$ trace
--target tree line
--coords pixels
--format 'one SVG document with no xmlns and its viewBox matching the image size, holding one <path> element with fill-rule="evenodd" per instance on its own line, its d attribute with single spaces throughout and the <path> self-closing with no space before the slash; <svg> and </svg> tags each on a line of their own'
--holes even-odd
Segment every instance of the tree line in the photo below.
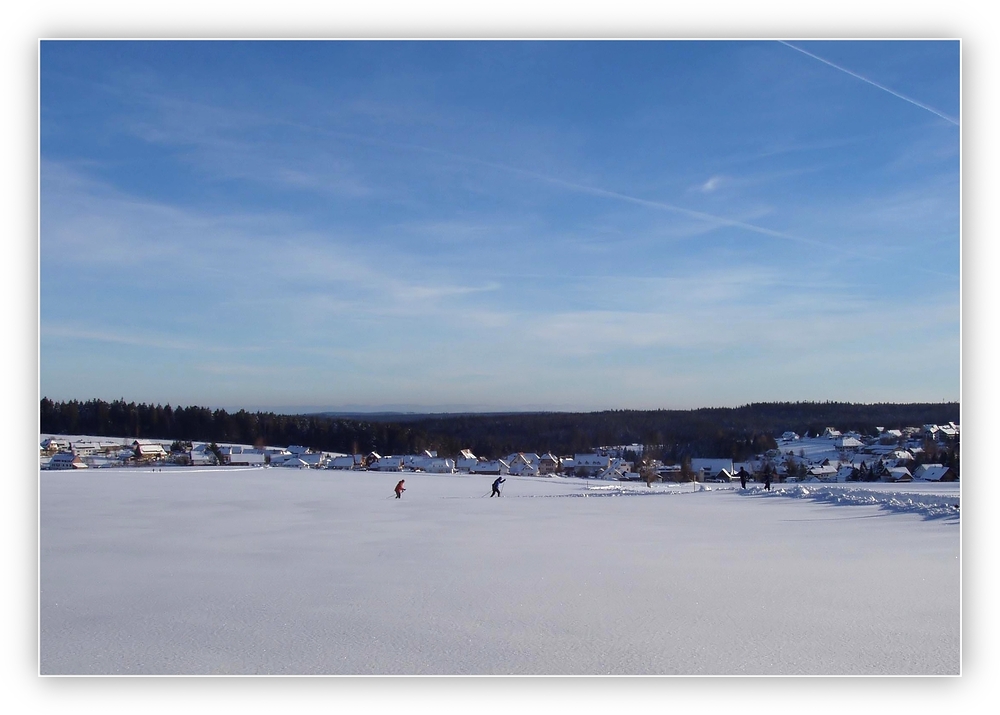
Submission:
<svg viewBox="0 0 1000 715">
<path fill-rule="evenodd" d="M 879 427 L 890 429 L 960 421 L 960 403 L 863 404 L 830 402 L 755 403 L 735 408 L 707 408 L 692 410 L 616 410 L 582 413 L 552 412 L 484 414 L 409 415 L 394 421 L 390 415 L 376 419 L 346 418 L 328 414 L 294 415 L 189 407 L 93 399 L 56 402 L 46 397 L 40 400 L 40 433 L 280 446 L 301 445 L 316 450 L 349 453 L 412 454 L 432 449 L 442 456 L 453 456 L 466 447 L 479 457 L 498 458 L 520 451 L 566 455 L 590 451 L 599 446 L 642 444 L 663 461 L 679 463 L 686 457 L 720 457 L 741 461 L 776 447 L 776 438 L 786 431 L 815 435 L 830 427 L 875 436 Z"/>
</svg>

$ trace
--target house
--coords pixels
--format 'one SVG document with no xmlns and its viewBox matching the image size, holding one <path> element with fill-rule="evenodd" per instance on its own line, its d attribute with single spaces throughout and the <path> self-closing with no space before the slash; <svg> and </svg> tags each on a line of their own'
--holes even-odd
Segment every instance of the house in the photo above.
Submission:
<svg viewBox="0 0 1000 715">
<path fill-rule="evenodd" d="M 724 470 L 731 475 L 734 471 L 732 459 L 721 459 L 692 458 L 690 467 L 700 481 L 708 477 L 714 477 Z"/>
<path fill-rule="evenodd" d="M 912 482 L 913 477 L 908 469 L 904 467 L 892 467 L 888 469 L 888 474 L 884 477 L 886 481 L 897 482 Z"/>
<path fill-rule="evenodd" d="M 352 455 L 337 455 L 331 458 L 327 464 L 327 468 L 342 470 L 348 470 L 359 469 L 363 466 L 364 458 L 361 454 L 354 454 Z"/>
<path fill-rule="evenodd" d="M 68 451 L 70 448 L 70 443 L 67 439 L 52 437 L 44 439 L 40 444 L 40 448 L 47 453 L 55 453 L 61 451 Z"/>
<path fill-rule="evenodd" d="M 913 479 L 918 480 L 944 482 L 958 481 L 950 467 L 946 467 L 941 464 L 925 464 L 917 467 L 913 473 Z"/>
<path fill-rule="evenodd" d="M 841 483 L 849 481 L 856 477 L 856 473 L 859 471 L 851 464 L 843 464 L 838 468 L 835 480 Z"/>
<path fill-rule="evenodd" d="M 408 455 L 403 457 L 403 468 L 412 470 L 439 473 L 452 473 L 455 469 L 454 459 L 438 457 L 436 451 L 425 450 L 421 455 Z"/>
<path fill-rule="evenodd" d="M 832 427 L 826 427 L 821 437 L 832 438 L 838 438 L 842 437 L 842 433 L 834 428 Z"/>
<path fill-rule="evenodd" d="M 272 464 L 279 463 L 292 456 L 292 454 L 288 449 L 277 447 L 264 447 L 265 461 Z"/>
<path fill-rule="evenodd" d="M 836 440 L 835 445 L 838 449 L 851 450 L 857 450 L 863 448 L 865 444 L 853 436 L 845 436 Z"/>
<path fill-rule="evenodd" d="M 882 456 L 882 460 L 887 466 L 894 467 L 900 467 L 904 466 L 912 461 L 913 456 L 909 451 L 897 449 L 883 455 Z"/>
<path fill-rule="evenodd" d="M 69 452 L 57 452 L 51 459 L 48 464 L 48 469 L 86 469 L 88 466 L 79 455 Z"/>
<path fill-rule="evenodd" d="M 71 450 L 76 454 L 82 457 L 92 456 L 102 450 L 98 443 L 90 441 L 76 441 L 71 446 Z M 165 457 L 166 453 L 165 450 L 163 450 Z"/>
<path fill-rule="evenodd" d="M 308 469 L 312 467 L 312 465 L 302 459 L 303 454 L 298 456 L 293 456 L 290 458 L 283 461 L 279 466 L 285 468 L 289 468 Z"/>
<path fill-rule="evenodd" d="M 525 453 L 522 452 L 509 455 L 504 461 L 510 466 L 512 475 L 515 469 L 519 470 L 526 466 L 531 466 L 537 474 L 540 457 L 535 453 Z"/>
<path fill-rule="evenodd" d="M 522 460 L 514 460 L 512 464 L 509 465 L 509 474 L 516 476 L 538 476 L 539 473 L 537 465 L 528 461 Z"/>
<path fill-rule="evenodd" d="M 550 453 L 546 453 L 539 458 L 538 467 L 538 474 L 541 476 L 545 476 L 557 473 L 560 471 L 561 465 L 560 460 Z"/>
<path fill-rule="evenodd" d="M 219 447 L 219 452 L 223 464 L 234 465 L 265 465 L 265 451 L 239 445 L 226 445 Z"/>
<path fill-rule="evenodd" d="M 189 454 L 191 466 L 202 466 L 215 465 L 219 462 L 216 456 L 209 448 L 208 445 L 200 444 L 192 447 Z"/>
<path fill-rule="evenodd" d="M 472 468 L 478 463 L 478 459 L 469 449 L 464 449 L 460 451 L 455 463 L 456 469 L 461 472 L 470 472 Z"/>
<path fill-rule="evenodd" d="M 562 463 L 567 476 L 586 477 L 590 477 L 601 473 L 608 469 L 611 465 L 611 458 L 607 456 L 596 454 L 576 454 L 571 461 Z"/>
<path fill-rule="evenodd" d="M 311 468 L 322 468 L 326 461 L 326 456 L 321 452 L 305 452 L 292 457 L 293 460 L 298 460 L 304 463 Z"/>
<path fill-rule="evenodd" d="M 137 461 L 141 461 L 145 462 L 165 459 L 168 455 L 162 444 L 157 443 L 135 440 L 132 445 L 133 458 Z"/>
<path fill-rule="evenodd" d="M 426 450 L 418 455 L 406 455 L 402 456 L 403 464 L 403 468 L 406 469 L 415 471 L 419 470 L 423 471 L 425 462 L 433 458 L 433 453 Z"/>
<path fill-rule="evenodd" d="M 509 474 L 509 465 L 503 460 L 481 460 L 469 470 L 471 474 L 497 475 L 505 475 Z"/>
<path fill-rule="evenodd" d="M 595 475 L 595 479 L 626 481 L 636 481 L 640 478 L 638 474 L 631 471 L 631 463 L 618 458 L 612 460 L 606 469 Z"/>
<path fill-rule="evenodd" d="M 377 471 L 383 471 L 398 472 L 403 470 L 403 457 L 394 456 L 386 456 L 384 457 L 380 457 L 368 467 L 371 469 Z"/>
<path fill-rule="evenodd" d="M 835 467 L 828 464 L 824 465 L 813 466 L 807 470 L 807 475 L 810 477 L 814 477 L 821 481 L 838 481 L 838 469 Z"/>
<path fill-rule="evenodd" d="M 880 433 L 879 440 L 882 444 L 893 444 L 898 443 L 898 441 L 902 439 L 903 435 L 901 431 L 897 429 L 892 429 L 888 430 L 885 430 Z"/>
<path fill-rule="evenodd" d="M 786 431 L 781 435 L 780 440 L 785 442 L 799 440 L 800 436 L 796 433 L 792 431 Z"/>
<path fill-rule="evenodd" d="M 539 467 L 541 459 L 536 453 L 518 453 L 510 455 L 505 461 L 508 465 L 508 473 L 515 476 L 537 476 L 540 471 Z"/>
<path fill-rule="evenodd" d="M 272 454 L 265 453 L 265 462 L 273 466 L 283 466 L 285 462 L 297 457 L 286 450 L 282 450 L 284 451 L 271 453 Z"/>
<path fill-rule="evenodd" d="M 267 463 L 266 456 L 262 450 L 254 450 L 246 449 L 239 454 L 231 455 L 229 464 L 233 465 L 252 466 L 262 466 Z"/>
<path fill-rule="evenodd" d="M 613 457 L 624 458 L 628 455 L 634 455 L 640 459 L 645 449 L 644 445 L 637 443 L 633 443 L 628 445 L 606 446 L 601 447 L 597 452 Z"/>
<path fill-rule="evenodd" d="M 677 482 L 683 468 L 679 465 L 664 465 L 656 468 L 656 475 L 663 481 L 668 481 Z"/>
<path fill-rule="evenodd" d="M 455 473 L 455 461 L 449 458 L 438 457 L 434 457 L 424 462 L 423 469 L 425 472 L 436 473 Z"/>
<path fill-rule="evenodd" d="M 720 483 L 725 483 L 732 482 L 733 477 L 731 472 L 725 469 L 723 469 L 714 474 L 710 474 L 706 475 L 704 480 L 707 482 Z"/>
<path fill-rule="evenodd" d="M 940 441 L 953 441 L 957 439 L 960 433 L 959 426 L 952 423 L 947 424 L 949 425 L 940 426 L 937 433 L 937 439 Z"/>
</svg>

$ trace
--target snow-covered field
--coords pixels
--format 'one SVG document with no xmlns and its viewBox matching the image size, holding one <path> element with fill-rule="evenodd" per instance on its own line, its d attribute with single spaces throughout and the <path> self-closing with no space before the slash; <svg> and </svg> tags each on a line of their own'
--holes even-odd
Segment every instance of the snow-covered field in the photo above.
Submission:
<svg viewBox="0 0 1000 715">
<path fill-rule="evenodd" d="M 238 468 L 110 469 L 40 473 L 40 673 L 56 674 L 960 674 L 960 528 L 957 484 L 775 485 L 772 493 L 723 485 L 636 485 L 556 478 L 507 478 L 502 499 L 488 498 L 490 477 Z M 402 475 L 408 488 L 401 500 L 392 499 L 392 488 Z"/>
</svg>

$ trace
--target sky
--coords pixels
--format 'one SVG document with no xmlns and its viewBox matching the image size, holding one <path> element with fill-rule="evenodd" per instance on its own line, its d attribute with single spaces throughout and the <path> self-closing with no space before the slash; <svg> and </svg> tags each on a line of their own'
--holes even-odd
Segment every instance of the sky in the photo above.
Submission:
<svg viewBox="0 0 1000 715">
<path fill-rule="evenodd" d="M 150 403 L 272 410 L 531 410 L 678 409 L 790 400 L 929 402 L 960 399 L 961 48 L 959 41 L 45 41 L 39 44 L 39 393 L 52 399 L 123 399 Z"/>
</svg>

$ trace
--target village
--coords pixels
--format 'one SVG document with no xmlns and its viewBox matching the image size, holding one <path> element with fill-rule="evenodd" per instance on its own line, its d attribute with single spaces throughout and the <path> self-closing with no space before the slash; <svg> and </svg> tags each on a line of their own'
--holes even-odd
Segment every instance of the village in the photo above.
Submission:
<svg viewBox="0 0 1000 715">
<path fill-rule="evenodd" d="M 846 482 L 869 481 L 902 482 L 917 480 L 945 482 L 959 480 L 957 453 L 961 427 L 955 423 L 880 430 L 877 438 L 841 432 L 831 427 L 814 436 L 786 432 L 776 439 L 777 448 L 740 463 L 726 458 L 691 457 L 673 465 L 643 455 L 654 451 L 640 444 L 606 446 L 570 456 L 517 452 L 500 459 L 482 459 L 466 448 L 454 457 L 444 457 L 430 450 L 414 455 L 347 454 L 312 450 L 299 445 L 280 447 L 174 441 L 44 435 L 40 445 L 40 469 L 51 470 L 141 466 L 166 468 L 221 466 L 373 471 L 378 472 L 417 472 L 536 477 L 570 477 L 617 481 L 728 483 L 743 476 L 752 481 L 763 481 L 766 475 L 778 482 Z"/>
</svg>

